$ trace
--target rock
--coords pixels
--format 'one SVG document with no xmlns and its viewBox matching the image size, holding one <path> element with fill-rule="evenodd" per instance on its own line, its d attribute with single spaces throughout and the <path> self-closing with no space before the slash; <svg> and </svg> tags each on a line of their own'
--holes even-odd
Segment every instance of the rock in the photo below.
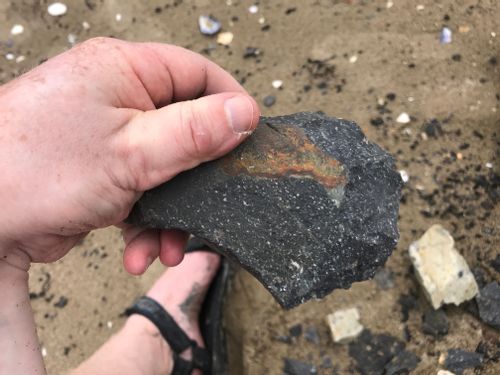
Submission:
<svg viewBox="0 0 500 375">
<path fill-rule="evenodd" d="M 284 373 L 288 375 L 304 375 L 317 374 L 317 370 L 315 366 L 311 364 L 296 360 L 287 358 L 284 358 Z"/>
<path fill-rule="evenodd" d="M 447 317 L 445 313 L 441 308 L 437 310 L 430 310 L 424 313 L 422 327 L 422 331 L 427 334 L 431 335 L 435 337 L 443 336 L 447 334 L 449 326 Z"/>
<path fill-rule="evenodd" d="M 449 370 L 458 375 L 461 375 L 465 369 L 471 368 L 475 368 L 481 366 L 483 361 L 483 355 L 479 353 L 465 351 L 461 349 L 449 349 L 446 357 L 444 362 L 444 366 Z"/>
<path fill-rule="evenodd" d="M 437 375 L 455 375 L 454 373 L 446 370 L 438 370 Z"/>
<path fill-rule="evenodd" d="M 500 331 L 500 287 L 497 281 L 488 284 L 483 288 L 481 290 L 478 296 L 476 296 L 476 300 L 478 307 L 480 317 L 482 321 Z"/>
<path fill-rule="evenodd" d="M 398 116 L 396 120 L 398 123 L 405 124 L 409 123 L 411 120 L 410 116 L 407 113 L 403 112 Z"/>
<path fill-rule="evenodd" d="M 230 45 L 233 40 L 234 36 L 235 35 L 231 32 L 222 32 L 217 35 L 217 43 L 222 45 L 226 46 Z"/>
<path fill-rule="evenodd" d="M 264 97 L 263 102 L 264 106 L 269 107 L 273 106 L 275 104 L 276 100 L 275 96 L 271 95 L 267 95 L 269 96 Z"/>
<path fill-rule="evenodd" d="M 238 263 L 256 277 L 284 307 L 291 308 L 312 298 L 321 298 L 336 288 L 348 288 L 353 282 L 370 279 L 391 253 L 398 240 L 397 217 L 402 183 L 391 156 L 375 144 L 368 142 L 357 125 L 352 122 L 328 117 L 322 113 L 299 113 L 293 115 L 261 119 L 259 127 L 244 143 L 223 158 L 202 165 L 180 174 L 170 181 L 144 194 L 135 206 L 127 222 L 145 227 L 181 229 L 201 238 L 211 247 Z"/>
<path fill-rule="evenodd" d="M 56 17 L 63 16 L 67 11 L 67 6 L 63 3 L 59 2 L 55 2 L 48 5 L 47 10 L 50 15 Z"/>
<path fill-rule="evenodd" d="M 327 316 L 327 321 L 331 331 L 333 342 L 347 342 L 357 337 L 363 330 L 363 326 L 359 322 L 360 315 L 357 308 L 349 308 L 351 309 L 339 310 Z"/>
<path fill-rule="evenodd" d="M 500 254 L 497 254 L 496 258 L 490 262 L 490 265 L 494 268 L 497 273 L 500 273 Z"/>
<path fill-rule="evenodd" d="M 411 244 L 409 250 L 410 257 L 416 272 L 417 277 L 433 307 L 437 309 L 443 304 L 448 304 L 452 303 L 458 305 L 465 301 L 472 299 L 478 292 L 478 286 L 465 260 L 457 251 L 454 247 L 454 241 L 449 232 L 439 225 L 432 225 L 419 240 Z"/>
<path fill-rule="evenodd" d="M 380 268 L 375 274 L 374 279 L 380 289 L 385 290 L 390 289 L 394 287 L 394 284 L 392 272 L 388 269 L 384 268 Z"/>
<path fill-rule="evenodd" d="M 368 330 L 364 330 L 358 339 L 349 344 L 349 355 L 355 360 L 357 368 L 362 375 L 382 375 L 386 371 L 386 367 L 394 357 L 404 350 L 404 344 L 394 337 L 384 334 L 374 335 Z"/>
<path fill-rule="evenodd" d="M 320 338 L 317 329 L 314 327 L 312 326 L 307 328 L 304 334 L 305 339 L 308 341 L 317 345 L 320 343 Z"/>
<path fill-rule="evenodd" d="M 289 333 L 291 337 L 299 337 L 302 333 L 302 331 L 303 329 L 301 324 L 297 324 L 289 328 Z"/>
<path fill-rule="evenodd" d="M 222 26 L 220 22 L 218 20 L 211 16 L 201 15 L 198 19 L 198 23 L 200 32 L 205 35 L 211 36 L 216 34 L 220 31 Z"/>
<path fill-rule="evenodd" d="M 436 119 L 432 119 L 432 120 L 425 122 L 423 126 L 423 130 L 426 134 L 428 137 L 432 137 L 437 138 L 437 137 L 442 135 L 443 131 L 442 126 L 440 121 Z"/>
<path fill-rule="evenodd" d="M 417 307 L 418 303 L 417 298 L 412 294 L 402 294 L 398 300 L 398 301 L 401 306 L 401 311 L 402 317 L 401 321 L 404 322 L 408 321 L 409 317 L 409 312 Z"/>
<path fill-rule="evenodd" d="M 420 359 L 417 355 L 411 352 L 404 350 L 395 355 L 389 363 L 385 365 L 385 370 L 384 375 L 391 375 L 406 374 L 410 372 L 415 369 L 420 361 Z"/>
</svg>

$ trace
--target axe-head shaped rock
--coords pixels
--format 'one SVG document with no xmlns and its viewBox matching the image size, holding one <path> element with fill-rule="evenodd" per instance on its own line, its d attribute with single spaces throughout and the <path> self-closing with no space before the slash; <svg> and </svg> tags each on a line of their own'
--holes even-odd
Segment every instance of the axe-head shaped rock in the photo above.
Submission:
<svg viewBox="0 0 500 375">
<path fill-rule="evenodd" d="M 369 279 L 390 255 L 398 240 L 397 218 L 402 181 L 394 166 L 393 158 L 376 144 L 370 143 L 354 122 L 329 117 L 321 113 L 298 113 L 292 115 L 261 119 L 256 131 L 240 146 L 225 156 L 180 174 L 168 182 L 145 193 L 136 204 L 127 221 L 140 226 L 155 228 L 178 228 L 197 236 L 212 248 L 239 264 L 257 278 L 284 308 L 291 308 L 312 298 L 321 298 L 337 288 L 348 288 L 353 282 Z"/>
</svg>

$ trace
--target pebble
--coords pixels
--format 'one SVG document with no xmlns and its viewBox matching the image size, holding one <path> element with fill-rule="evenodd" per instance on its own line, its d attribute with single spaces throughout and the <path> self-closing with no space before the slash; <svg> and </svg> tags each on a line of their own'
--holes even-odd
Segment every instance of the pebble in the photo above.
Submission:
<svg viewBox="0 0 500 375">
<path fill-rule="evenodd" d="M 11 35 L 19 35 L 23 33 L 24 31 L 24 26 L 20 24 L 17 24 L 13 26 L 10 31 Z"/>
<path fill-rule="evenodd" d="M 452 31 L 447 27 L 443 27 L 440 34 L 440 43 L 443 44 L 448 44 L 452 42 Z"/>
<path fill-rule="evenodd" d="M 317 370 L 315 366 L 311 364 L 297 360 L 286 358 L 284 360 L 284 373 L 288 375 L 304 375 L 317 374 Z"/>
<path fill-rule="evenodd" d="M 90 25 L 87 21 L 83 21 L 82 24 L 82 26 L 84 30 L 88 30 L 90 29 Z"/>
<path fill-rule="evenodd" d="M 421 4 L 420 4 L 416 6 L 416 10 L 419 11 L 420 11 L 424 10 L 425 6 Z"/>
<path fill-rule="evenodd" d="M 447 370 L 438 370 L 437 375 L 455 375 L 455 374 Z"/>
<path fill-rule="evenodd" d="M 55 2 L 48 5 L 47 10 L 50 15 L 56 17 L 66 14 L 67 10 L 67 6 L 63 3 L 59 2 Z"/>
<path fill-rule="evenodd" d="M 115 16 L 116 23 L 117 22 L 121 22 L 122 20 L 122 15 L 121 13 L 117 13 Z"/>
<path fill-rule="evenodd" d="M 259 49 L 255 47 L 246 47 L 245 52 L 244 50 L 243 58 L 254 58 L 258 57 L 261 53 L 260 49 Z"/>
<path fill-rule="evenodd" d="M 281 80 L 273 80 L 272 83 L 273 88 L 278 89 L 280 89 L 283 85 L 283 81 Z"/>
<path fill-rule="evenodd" d="M 305 339 L 308 341 L 317 345 L 320 343 L 320 338 L 317 329 L 314 327 L 312 326 L 307 328 L 304 334 Z"/>
<path fill-rule="evenodd" d="M 454 247 L 454 241 L 451 235 L 440 225 L 432 225 L 418 241 L 412 243 L 409 248 L 409 255 L 415 269 L 417 277 L 434 309 L 438 309 L 443 304 L 447 304 L 451 303 L 458 305 L 463 302 L 474 298 L 478 292 L 478 286 L 465 260 Z"/>
<path fill-rule="evenodd" d="M 415 369 L 420 361 L 420 359 L 417 355 L 411 352 L 404 350 L 395 355 L 390 362 L 385 365 L 384 375 L 396 375 L 410 373 L 414 369 Z"/>
<path fill-rule="evenodd" d="M 342 343 L 350 341 L 354 339 L 360 335 L 364 327 L 359 323 L 360 315 L 357 308 L 348 308 L 350 309 L 339 310 L 327 316 L 327 322 L 330 328 L 332 337 L 334 342 Z"/>
<path fill-rule="evenodd" d="M 15 61 L 17 62 L 15 63 L 20 63 L 26 60 L 26 57 L 23 55 L 19 55 L 20 56 L 17 56 Z"/>
<path fill-rule="evenodd" d="M 423 316 L 422 331 L 427 334 L 437 337 L 443 336 L 448 333 L 449 325 L 447 317 L 445 313 L 441 308 L 437 310 L 429 310 L 425 312 Z"/>
<path fill-rule="evenodd" d="M 218 34 L 217 39 L 217 43 L 223 45 L 229 45 L 233 41 L 234 35 L 232 32 L 222 32 Z"/>
<path fill-rule="evenodd" d="M 276 100 L 275 96 L 269 95 L 265 97 L 264 96 L 263 102 L 264 106 L 269 107 L 273 106 L 275 104 Z"/>
<path fill-rule="evenodd" d="M 41 351 L 42 357 L 46 357 L 48 353 L 47 354 L 47 349 L 45 347 L 41 347 Z"/>
<path fill-rule="evenodd" d="M 350 63 L 354 63 L 358 60 L 358 56 L 356 55 L 354 55 L 350 57 L 349 60 Z"/>
<path fill-rule="evenodd" d="M 483 355 L 479 353 L 465 351 L 461 349 L 449 349 L 443 365 L 448 369 L 457 375 L 461 375 L 466 369 L 471 368 L 475 368 L 481 366 L 483 361 Z"/>
<path fill-rule="evenodd" d="M 289 333 L 291 337 L 299 337 L 302 333 L 302 331 L 303 329 L 301 324 L 297 324 L 289 328 Z"/>
<path fill-rule="evenodd" d="M 210 16 L 201 15 L 198 19 L 199 29 L 202 34 L 212 36 L 210 35 L 214 35 L 217 33 L 221 30 L 221 23 L 216 19 Z"/>
<path fill-rule="evenodd" d="M 77 41 L 77 36 L 75 34 L 71 33 L 69 35 L 68 33 L 67 39 L 69 44 L 74 45 Z"/>
<path fill-rule="evenodd" d="M 10 61 L 15 59 L 15 55 L 11 53 L 7 53 L 6 55 L 5 53 L 5 58 Z"/>
<path fill-rule="evenodd" d="M 432 137 L 437 138 L 437 137 L 442 135 L 443 133 L 442 125 L 440 121 L 436 119 L 431 119 L 433 120 L 427 121 L 425 122 L 423 126 L 423 130 L 428 137 Z"/>
<path fill-rule="evenodd" d="M 480 290 L 480 292 L 476 299 L 479 311 L 479 315 L 482 321 L 500 331 L 500 288 L 499 283 L 495 281 L 488 284 Z"/>
<path fill-rule="evenodd" d="M 251 5 L 248 9 L 248 10 L 251 14 L 255 14 L 257 13 L 259 9 L 257 5 Z"/>
<path fill-rule="evenodd" d="M 401 176 L 402 181 L 405 183 L 407 183 L 409 180 L 409 174 L 404 170 L 400 170 L 399 172 Z"/>
<path fill-rule="evenodd" d="M 410 122 L 410 117 L 406 112 L 402 112 L 397 118 L 396 121 L 399 123 L 405 124 Z"/>
</svg>

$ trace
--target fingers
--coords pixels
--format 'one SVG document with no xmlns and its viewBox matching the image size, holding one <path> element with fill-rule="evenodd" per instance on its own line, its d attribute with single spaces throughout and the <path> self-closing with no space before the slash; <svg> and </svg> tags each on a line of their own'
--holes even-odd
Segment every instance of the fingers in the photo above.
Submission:
<svg viewBox="0 0 500 375">
<path fill-rule="evenodd" d="M 242 86 L 227 72 L 216 64 L 198 54 L 180 47 L 156 43 L 141 43 L 119 42 L 123 45 L 121 49 L 139 79 L 158 108 L 168 103 L 193 99 L 206 95 L 227 92 L 235 92 L 246 93 Z"/>
<path fill-rule="evenodd" d="M 252 98 L 245 94 L 235 93 L 224 93 L 204 97 L 194 100 L 172 104 L 157 110 L 139 113 L 122 129 L 117 138 L 117 161 L 122 164 L 123 169 L 117 168 L 116 181 L 122 181 L 122 188 L 143 191 L 151 188 L 171 178 L 180 172 L 191 168 L 203 162 L 222 156 L 238 145 L 257 125 L 260 113 L 258 106 Z"/>
<path fill-rule="evenodd" d="M 134 226 L 125 225 L 121 225 L 123 229 L 123 237 L 126 245 L 123 256 L 123 262 L 125 270 L 133 275 L 142 275 L 158 256 L 163 265 L 172 267 L 177 265 L 182 261 L 184 254 L 184 250 L 189 234 L 180 230 L 171 229 L 167 230 L 146 229 Z"/>
</svg>

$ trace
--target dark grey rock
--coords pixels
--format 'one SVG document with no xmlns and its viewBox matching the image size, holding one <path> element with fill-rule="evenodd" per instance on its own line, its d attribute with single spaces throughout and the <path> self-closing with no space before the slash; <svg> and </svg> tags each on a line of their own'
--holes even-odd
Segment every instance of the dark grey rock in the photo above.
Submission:
<svg viewBox="0 0 500 375">
<path fill-rule="evenodd" d="M 403 351 L 405 346 L 401 341 L 394 337 L 383 334 L 374 335 L 368 330 L 364 330 L 360 336 L 354 341 L 349 344 L 349 355 L 355 360 L 357 368 L 362 375 L 382 375 L 386 370 L 386 368 L 393 358 Z"/>
<path fill-rule="evenodd" d="M 135 206 L 127 221 L 144 227 L 181 229 L 205 240 L 207 244 L 241 265 L 257 278 L 285 308 L 291 308 L 312 298 L 321 298 L 336 288 L 348 288 L 353 282 L 370 279 L 391 253 L 398 240 L 397 219 L 402 182 L 399 173 L 395 172 L 393 158 L 378 146 L 369 142 L 354 122 L 329 117 L 321 113 L 300 113 L 292 115 L 272 118 L 262 118 L 258 129 L 241 145 L 223 158 L 203 164 L 144 194 Z"/>
<path fill-rule="evenodd" d="M 306 375 L 317 374 L 317 370 L 315 366 L 311 364 L 293 359 L 285 358 L 284 361 L 284 373 L 288 375 Z"/>
<path fill-rule="evenodd" d="M 430 309 L 424 313 L 423 318 L 422 327 L 422 331 L 427 334 L 437 337 L 446 335 L 448 332 L 449 325 L 447 317 L 445 313 L 442 309 L 436 310 Z"/>
<path fill-rule="evenodd" d="M 333 363 L 331 358 L 327 356 L 324 356 L 322 359 L 322 361 L 320 367 L 324 369 L 329 369 L 333 367 Z"/>
<path fill-rule="evenodd" d="M 444 364 L 446 368 L 457 375 L 461 375 L 465 369 L 471 368 L 475 368 L 481 366 L 483 361 L 483 355 L 479 353 L 465 351 L 461 349 L 449 349 Z"/>
<path fill-rule="evenodd" d="M 307 328 L 304 334 L 305 339 L 308 341 L 317 345 L 320 343 L 320 338 L 317 330 L 316 327 L 311 326 Z"/>
<path fill-rule="evenodd" d="M 479 310 L 479 315 L 482 321 L 500 331 L 500 287 L 497 281 L 488 284 L 483 288 L 481 289 L 479 294 L 476 298 L 477 305 Z"/>
<path fill-rule="evenodd" d="M 269 96 L 264 97 L 263 102 L 264 106 L 269 107 L 273 106 L 275 104 L 276 100 L 275 96 L 271 95 L 267 95 Z"/>
<path fill-rule="evenodd" d="M 289 328 L 289 332 L 290 336 L 295 337 L 299 337 L 302 333 L 303 329 L 301 324 L 297 324 Z"/>
<path fill-rule="evenodd" d="M 417 367 L 417 366 L 420 361 L 420 359 L 415 353 L 404 350 L 396 355 L 385 367 L 384 375 L 396 375 L 407 374 Z"/>
</svg>

